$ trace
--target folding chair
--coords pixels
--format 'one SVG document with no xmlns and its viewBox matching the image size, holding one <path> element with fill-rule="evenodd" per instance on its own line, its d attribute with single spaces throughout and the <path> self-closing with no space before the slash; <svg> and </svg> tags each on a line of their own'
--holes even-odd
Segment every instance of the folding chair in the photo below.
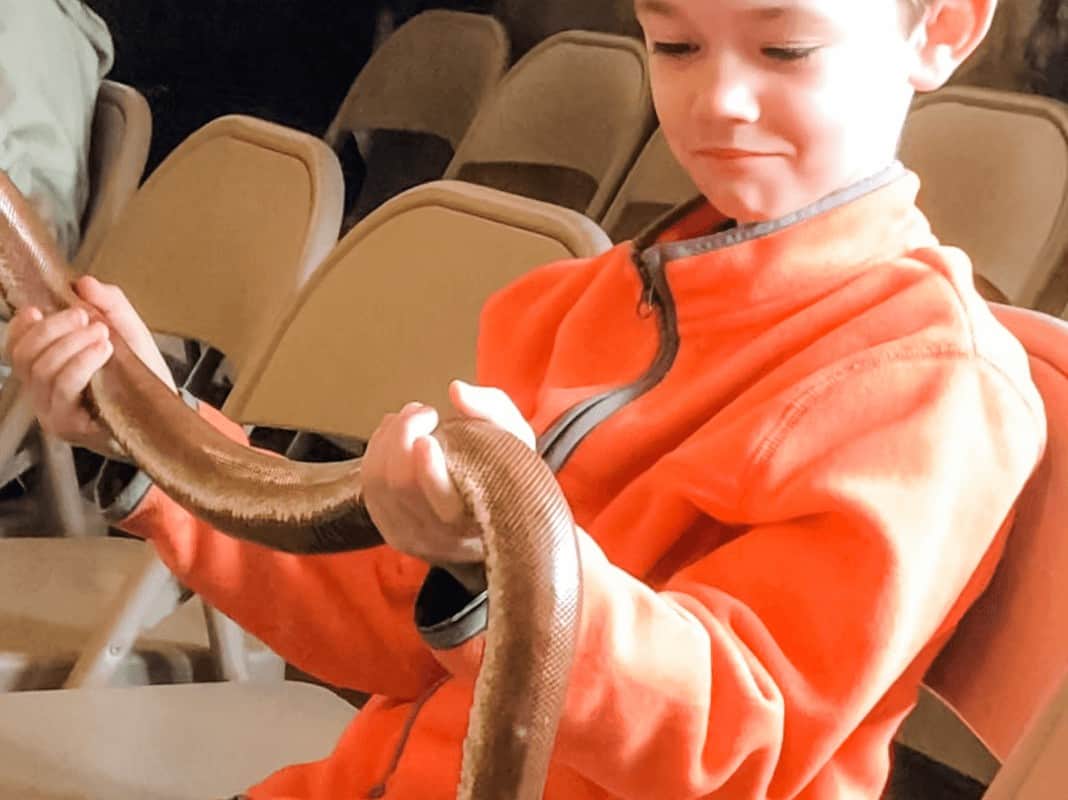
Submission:
<svg viewBox="0 0 1068 800">
<path fill-rule="evenodd" d="M 415 188 L 389 201 L 350 231 L 323 263 L 286 314 L 272 339 L 239 375 L 224 410 L 234 419 L 355 437 L 368 434 L 382 413 L 415 396 L 441 403 L 447 378 L 473 376 L 474 343 L 479 306 L 490 293 L 524 272 L 547 261 L 593 256 L 611 246 L 601 229 L 575 212 L 481 187 L 454 182 L 438 182 Z M 128 689 L 83 688 L 76 691 L 28 692 L 0 696 L 0 795 L 63 800 L 73 795 L 105 796 L 112 800 L 171 800 L 226 796 L 239 791 L 281 764 L 324 756 L 353 711 L 339 699 L 304 684 L 279 683 L 265 686 L 243 684 L 139 687 Z M 373 314 L 353 313 L 355 305 L 375 309 Z"/>
<path fill-rule="evenodd" d="M 918 201 L 931 222 L 934 231 L 944 243 L 963 247 L 983 273 L 1014 304 L 1058 315 L 1068 301 L 1068 106 L 1052 99 L 972 87 L 952 87 L 918 98 L 908 118 L 901 145 L 902 161 L 920 175 L 923 182 Z"/>
<path fill-rule="evenodd" d="M 205 341 L 225 353 L 239 373 L 336 238 L 341 216 L 341 175 L 335 156 L 320 139 L 252 118 L 232 116 L 213 121 L 190 137 L 166 159 L 143 186 L 100 247 L 89 271 L 103 280 L 120 284 L 152 330 Z M 25 622 L 0 626 L 0 689 L 50 688 L 60 684 L 107 610 L 124 576 L 131 576 L 124 593 L 140 602 L 127 606 L 122 623 L 97 643 L 93 670 L 79 670 L 78 681 L 103 682 L 117 669 L 114 681 L 181 680 L 213 672 L 198 603 L 186 604 L 154 641 L 147 637 L 139 650 L 125 657 L 144 622 L 158 616 L 153 598 L 163 592 L 167 573 L 143 542 L 93 538 L 52 540 L 0 540 L 0 614 Z M 251 673 L 279 676 L 282 662 L 258 645 L 249 651 Z M 234 645 L 235 631 L 214 614 L 210 632 Z M 47 564 L 45 585 L 37 585 L 42 564 Z M 77 485 L 67 486 L 77 503 Z"/>
<path fill-rule="evenodd" d="M 551 37 L 534 48 L 509 71 L 471 124 L 444 176 L 495 188 L 573 209 L 599 222 L 653 128 L 654 122 L 644 45 L 629 37 L 571 30 Z"/>
<path fill-rule="evenodd" d="M 576 212 L 483 187 L 442 180 L 409 190 L 381 207 L 347 234 L 324 262 L 249 370 L 247 380 L 239 380 L 224 408 L 231 417 L 246 423 L 307 429 L 348 437 L 368 436 L 384 414 L 415 398 L 447 410 L 447 383 L 454 378 L 473 379 L 479 312 L 488 296 L 534 266 L 558 260 L 595 255 L 611 246 L 600 227 Z M 354 303 L 375 313 L 353 313 Z"/>
<path fill-rule="evenodd" d="M 87 268 L 107 234 L 140 184 L 146 163 L 152 132 L 152 115 L 146 100 L 136 89 L 114 81 L 104 80 L 99 90 L 93 120 L 89 158 L 90 197 L 82 221 L 82 237 L 74 263 L 75 268 Z"/>
<path fill-rule="evenodd" d="M 1017 520 L 991 584 L 966 616 L 924 680 L 930 690 L 952 710 L 1003 765 L 1004 776 L 995 778 L 988 797 L 1017 797 L 1021 800 L 1051 800 L 1062 797 L 1068 776 L 1065 759 L 1039 758 L 1044 748 L 1053 741 L 1066 741 L 1064 680 L 1068 677 L 1068 637 L 1063 635 L 1068 619 L 1068 509 L 1062 501 L 1068 481 L 1068 323 L 1037 312 L 994 305 L 996 316 L 1022 343 L 1029 354 L 1033 378 L 1046 406 L 1049 436 L 1046 454 L 1021 498 Z M 1011 786 L 1031 786 L 1026 794 L 1003 793 Z M 1040 763 L 1044 772 L 1040 779 L 1030 773 Z"/>
<path fill-rule="evenodd" d="M 354 140 L 358 142 L 366 171 L 359 186 L 346 187 L 355 198 L 346 211 L 346 229 L 388 199 L 413 186 L 441 178 L 481 104 L 502 77 L 509 61 L 509 42 L 501 24 L 488 15 L 439 10 L 421 12 L 391 34 L 361 70 L 323 138 L 341 156 Z"/>
<path fill-rule="evenodd" d="M 659 127 L 649 139 L 612 202 L 601 224 L 613 242 L 620 242 L 633 238 L 645 228 L 676 207 L 698 196 L 700 192 L 671 152 Z"/>
</svg>

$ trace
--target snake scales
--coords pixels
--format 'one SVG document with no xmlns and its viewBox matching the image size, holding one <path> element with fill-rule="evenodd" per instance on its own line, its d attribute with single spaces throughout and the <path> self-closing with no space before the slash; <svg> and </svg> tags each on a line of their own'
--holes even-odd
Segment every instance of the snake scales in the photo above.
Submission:
<svg viewBox="0 0 1068 800">
<path fill-rule="evenodd" d="M 577 549 L 569 510 L 549 469 L 520 441 L 493 426 L 472 421 L 450 421 L 434 432 L 444 447 L 448 468 L 485 540 L 489 601 L 487 640 L 464 745 L 458 797 L 467 800 L 533 800 L 541 797 L 570 669 L 579 609 L 580 588 Z M 310 554 L 359 549 L 382 543 L 360 504 L 360 460 L 322 464 L 296 463 L 233 444 L 172 394 L 113 331 L 114 356 L 92 379 L 84 397 L 89 409 L 126 452 L 163 490 L 193 513 L 228 534 L 285 551 Z M 35 305 L 45 314 L 80 303 L 71 288 L 72 274 L 36 214 L 4 174 L 0 172 L 0 293 L 14 309 Z"/>
</svg>

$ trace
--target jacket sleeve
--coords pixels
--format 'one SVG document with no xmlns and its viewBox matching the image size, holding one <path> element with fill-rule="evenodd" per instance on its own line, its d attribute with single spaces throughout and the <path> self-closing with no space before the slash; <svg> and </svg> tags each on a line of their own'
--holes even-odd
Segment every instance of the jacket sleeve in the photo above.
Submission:
<svg viewBox="0 0 1068 800">
<path fill-rule="evenodd" d="M 302 670 L 340 686 L 398 698 L 415 697 L 443 672 L 410 622 L 415 595 L 425 575 L 427 566 L 384 546 L 345 554 L 301 556 L 276 551 L 222 534 L 186 511 L 139 473 L 124 488 L 116 502 L 132 508 L 118 524 L 123 530 L 151 541 L 162 560 L 182 582 Z M 233 440 L 248 443 L 243 429 L 203 402 L 197 412 Z"/>
<path fill-rule="evenodd" d="M 989 578 L 1018 495 L 1041 455 L 1045 433 L 1041 409 L 992 366 L 973 358 L 932 356 L 852 368 L 836 380 L 815 382 L 790 395 L 755 442 L 718 434 L 714 452 L 698 430 L 665 464 L 663 495 L 692 506 L 696 528 L 715 518 L 742 526 L 743 533 L 683 567 L 655 590 L 609 562 L 591 535 L 579 533 L 583 580 L 582 621 L 555 757 L 618 797 L 794 796 L 820 772 L 907 672 L 904 691 L 912 692 L 935 651 Z M 474 679 L 485 644 L 481 635 L 435 652 L 451 673 Z M 424 625 L 433 618 L 433 575 L 422 597 Z M 630 525 L 655 525 L 655 519 L 637 512 Z M 886 713 L 882 724 L 896 727 L 901 713 Z"/>
</svg>

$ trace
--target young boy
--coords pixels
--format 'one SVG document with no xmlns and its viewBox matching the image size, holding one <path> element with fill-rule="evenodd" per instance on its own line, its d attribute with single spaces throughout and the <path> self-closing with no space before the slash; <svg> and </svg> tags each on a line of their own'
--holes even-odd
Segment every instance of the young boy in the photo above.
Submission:
<svg viewBox="0 0 1068 800">
<path fill-rule="evenodd" d="M 896 143 L 913 91 L 937 88 L 983 37 L 993 0 L 639 0 L 636 7 L 648 42 L 656 104 L 667 140 L 706 198 L 640 240 L 590 260 L 546 266 L 494 296 L 483 313 L 478 378 L 497 389 L 452 386 L 459 412 L 485 417 L 534 442 L 556 470 L 578 524 L 585 592 L 576 661 L 545 796 L 551 799 L 704 797 L 876 800 L 887 780 L 891 738 L 914 702 L 922 674 L 991 575 L 1013 516 L 1013 507 L 1044 447 L 1044 415 L 1021 348 L 994 320 L 974 290 L 966 256 L 938 244 L 914 203 L 919 181 L 894 161 Z M 193 518 L 154 488 L 110 505 L 124 528 L 150 539 L 179 578 L 308 672 L 376 695 L 357 716 L 330 759 L 285 769 L 249 791 L 251 798 L 453 798 L 482 636 L 484 599 L 466 567 L 481 551 L 458 525 L 458 502 L 433 439 L 436 410 L 413 404 L 385 418 L 369 442 L 364 471 L 366 506 L 392 548 L 338 556 L 294 557 L 229 539 Z M 29 383 L 43 425 L 70 439 L 105 446 L 77 399 L 87 379 L 111 354 L 106 332 L 72 310 L 47 318 L 27 310 L 14 323 L 9 347 L 17 373 Z M 144 327 L 117 290 L 85 279 L 78 288 L 166 379 Z M 201 414 L 239 437 L 239 428 L 204 407 Z"/>
</svg>

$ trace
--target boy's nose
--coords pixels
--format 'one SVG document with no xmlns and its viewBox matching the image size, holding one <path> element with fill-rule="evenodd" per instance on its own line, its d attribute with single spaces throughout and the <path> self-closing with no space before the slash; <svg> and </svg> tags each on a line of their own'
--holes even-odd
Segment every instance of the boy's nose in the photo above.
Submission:
<svg viewBox="0 0 1068 800">
<path fill-rule="evenodd" d="M 697 93 L 698 115 L 721 120 L 728 119 L 739 122 L 755 123 L 760 117 L 760 106 L 755 88 L 739 66 L 721 63 L 710 66 L 703 76 L 703 84 Z"/>
</svg>

